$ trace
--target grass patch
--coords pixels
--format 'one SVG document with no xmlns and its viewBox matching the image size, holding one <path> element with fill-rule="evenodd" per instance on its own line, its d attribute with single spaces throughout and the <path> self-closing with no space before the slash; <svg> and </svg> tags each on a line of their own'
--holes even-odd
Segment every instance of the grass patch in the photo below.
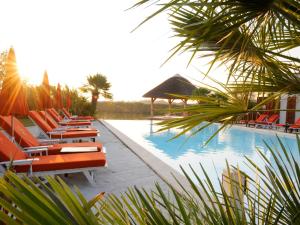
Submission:
<svg viewBox="0 0 300 225">
<path fill-rule="evenodd" d="M 103 119 L 148 119 L 150 116 L 150 105 L 149 103 L 139 102 L 124 102 L 118 101 L 120 102 L 99 102 L 97 106 L 96 117 L 96 118 Z M 164 103 L 159 103 L 159 102 L 154 104 L 154 114 L 155 116 L 159 116 L 166 115 L 168 112 L 168 104 Z M 183 108 L 182 104 L 173 104 L 171 109 L 179 108 Z"/>
<path fill-rule="evenodd" d="M 25 127 L 34 126 L 34 123 L 27 117 L 18 117 L 18 119 L 22 122 Z"/>
</svg>

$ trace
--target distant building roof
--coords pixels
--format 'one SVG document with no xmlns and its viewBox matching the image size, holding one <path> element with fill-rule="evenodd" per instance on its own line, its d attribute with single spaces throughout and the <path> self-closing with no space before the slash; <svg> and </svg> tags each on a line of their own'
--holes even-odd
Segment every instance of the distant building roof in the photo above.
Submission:
<svg viewBox="0 0 300 225">
<path fill-rule="evenodd" d="M 193 90 L 196 88 L 192 83 L 185 78 L 178 74 L 177 74 L 166 80 L 142 96 L 145 97 L 151 98 L 172 99 L 180 99 L 180 97 L 174 96 L 171 94 L 178 95 L 188 95 L 186 96 L 192 95 Z"/>
</svg>

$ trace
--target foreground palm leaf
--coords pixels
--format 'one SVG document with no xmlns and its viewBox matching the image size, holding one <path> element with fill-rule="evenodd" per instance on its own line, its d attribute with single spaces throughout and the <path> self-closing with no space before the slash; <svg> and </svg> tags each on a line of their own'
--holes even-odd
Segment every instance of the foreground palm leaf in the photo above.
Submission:
<svg viewBox="0 0 300 225">
<path fill-rule="evenodd" d="M 37 179 L 35 183 L 25 177 L 20 178 L 10 171 L 0 181 L 0 193 L 2 197 L 0 201 L 0 220 L 8 224 L 116 224 L 125 225 L 138 224 L 142 225 L 157 224 L 213 224 L 256 224 L 260 225 L 267 224 L 283 224 L 296 225 L 300 223 L 300 169 L 299 165 L 300 155 L 300 140 L 297 136 L 298 149 L 292 153 L 284 145 L 282 140 L 278 138 L 279 149 L 274 149 L 266 144 L 271 154 L 269 159 L 258 149 L 261 156 L 265 161 L 265 167 L 261 168 L 248 158 L 246 162 L 257 174 L 260 179 L 255 180 L 241 172 L 238 168 L 232 168 L 227 164 L 228 175 L 226 178 L 229 186 L 225 188 L 220 179 L 218 187 L 213 186 L 209 176 L 205 169 L 200 165 L 206 179 L 202 180 L 192 167 L 192 177 L 182 167 L 182 171 L 189 182 L 193 191 L 188 191 L 178 182 L 182 189 L 177 191 L 169 185 L 169 190 L 163 190 L 157 183 L 154 190 L 147 190 L 137 187 L 130 189 L 120 197 L 109 195 L 103 200 L 103 193 L 88 202 L 77 189 L 72 191 L 61 179 L 46 178 L 49 184 L 45 184 Z M 247 176 L 248 186 L 242 181 L 241 176 Z M 238 179 L 230 174 L 237 170 Z"/>
<path fill-rule="evenodd" d="M 76 190 L 76 194 L 59 178 L 55 179 L 51 177 L 47 177 L 46 179 L 49 185 L 45 185 L 41 180 L 35 179 L 36 183 L 26 177 L 20 178 L 12 172 L 8 172 L 0 181 L 0 205 L 2 209 L 0 213 L 0 220 L 8 224 L 13 224 L 17 221 L 12 222 L 13 218 L 25 224 L 56 224 L 60 225 L 67 224 L 98 224 L 98 219 L 94 213 L 93 208 L 97 206 L 98 200 L 102 198 L 103 194 L 97 195 L 94 199 L 87 201 L 80 192 L 79 190 Z M 10 212 L 7 214 L 4 212 Z"/>
<path fill-rule="evenodd" d="M 249 177 L 247 178 L 249 182 L 247 191 L 243 192 L 245 197 L 236 197 L 234 201 L 232 192 L 226 192 L 221 183 L 219 188 L 213 186 L 208 174 L 201 165 L 202 169 L 206 177 L 206 181 L 201 180 L 195 171 L 191 168 L 195 177 L 190 177 L 183 168 L 182 170 L 193 189 L 193 193 L 187 192 L 184 186 L 179 193 L 170 186 L 170 193 L 164 193 L 157 183 L 155 192 L 150 192 L 143 189 L 135 188 L 129 191 L 119 199 L 114 196 L 109 196 L 105 203 L 102 213 L 103 223 L 110 222 L 117 216 L 118 220 L 114 224 L 296 224 L 300 224 L 300 172 L 299 168 L 300 150 L 300 141 L 298 137 L 298 150 L 293 154 L 287 150 L 278 137 L 278 142 L 282 147 L 277 150 L 273 150 L 269 145 L 268 148 L 272 155 L 271 159 L 267 159 L 263 153 L 258 150 L 265 160 L 266 164 L 265 168 L 261 168 L 249 159 L 247 161 L 250 167 L 257 172 L 261 180 L 258 182 Z M 229 176 L 231 190 L 235 187 L 243 187 L 241 180 L 236 181 Z M 276 162 L 271 165 L 270 161 Z M 242 172 L 238 172 L 240 177 Z M 229 166 L 227 170 L 231 170 Z"/>
<path fill-rule="evenodd" d="M 300 2 L 293 0 L 254 0 L 250 1 L 242 0 L 216 0 L 212 1 L 204 0 L 193 1 L 189 0 L 154 1 L 150 0 L 142 0 L 134 6 L 140 6 L 148 3 L 156 5 L 159 9 L 143 21 L 145 22 L 160 13 L 165 12 L 169 14 L 169 20 L 175 35 L 180 40 L 174 48 L 170 58 L 174 56 L 179 52 L 193 52 L 189 64 L 193 59 L 198 60 L 195 56 L 211 58 L 210 67 L 207 71 L 207 75 L 216 63 L 227 66 L 227 84 L 224 95 L 230 95 L 229 100 L 230 107 L 224 105 L 219 109 L 211 104 L 211 99 L 202 99 L 209 103 L 192 107 L 181 111 L 190 112 L 196 112 L 190 118 L 169 121 L 163 124 L 167 127 L 182 127 L 187 130 L 201 123 L 207 118 L 209 122 L 222 121 L 226 125 L 248 113 L 261 110 L 262 104 L 253 108 L 247 106 L 255 94 L 277 93 L 269 96 L 268 100 L 272 101 L 278 98 L 280 94 L 292 94 L 299 93 L 300 81 L 299 77 L 300 71 L 300 58 L 290 52 L 300 46 Z M 247 97 L 238 101 L 232 99 L 233 92 Z M 233 105 L 238 103 L 242 101 L 243 105 Z"/>
</svg>

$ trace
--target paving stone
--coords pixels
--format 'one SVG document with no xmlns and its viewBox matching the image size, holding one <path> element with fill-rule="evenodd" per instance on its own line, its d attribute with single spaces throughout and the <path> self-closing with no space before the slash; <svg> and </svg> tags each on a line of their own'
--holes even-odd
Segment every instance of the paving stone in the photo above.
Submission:
<svg viewBox="0 0 300 225">
<path fill-rule="evenodd" d="M 114 194 L 119 196 L 131 187 L 137 186 L 138 187 L 143 187 L 147 190 L 155 189 L 155 183 L 157 182 L 161 184 L 162 188 L 166 191 L 168 190 L 167 186 L 163 180 L 150 168 L 103 125 L 99 121 L 93 122 L 93 126 L 100 130 L 100 135 L 96 140 L 103 143 L 107 150 L 108 168 L 103 168 L 96 173 L 96 185 L 92 186 L 86 179 L 83 174 L 71 174 L 63 178 L 70 186 L 77 186 L 86 198 L 89 199 L 101 192 L 105 192 L 108 194 Z M 35 127 L 30 127 L 30 131 L 36 135 L 39 135 L 39 130 Z"/>
</svg>

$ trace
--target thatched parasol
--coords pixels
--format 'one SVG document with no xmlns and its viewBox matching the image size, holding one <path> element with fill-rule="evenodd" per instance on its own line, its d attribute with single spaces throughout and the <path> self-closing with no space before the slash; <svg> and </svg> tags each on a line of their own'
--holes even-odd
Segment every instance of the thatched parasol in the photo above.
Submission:
<svg viewBox="0 0 300 225">
<path fill-rule="evenodd" d="M 166 80 L 154 88 L 143 95 L 144 96 L 142 97 L 151 98 L 151 116 L 153 116 L 153 104 L 156 99 L 167 99 L 169 104 L 169 111 L 170 113 L 172 103 L 175 99 L 179 99 L 183 101 L 185 106 L 187 102 L 187 98 L 181 97 L 184 96 L 191 96 L 193 91 L 196 87 L 189 81 L 185 78 L 178 74 L 177 74 Z"/>
</svg>

